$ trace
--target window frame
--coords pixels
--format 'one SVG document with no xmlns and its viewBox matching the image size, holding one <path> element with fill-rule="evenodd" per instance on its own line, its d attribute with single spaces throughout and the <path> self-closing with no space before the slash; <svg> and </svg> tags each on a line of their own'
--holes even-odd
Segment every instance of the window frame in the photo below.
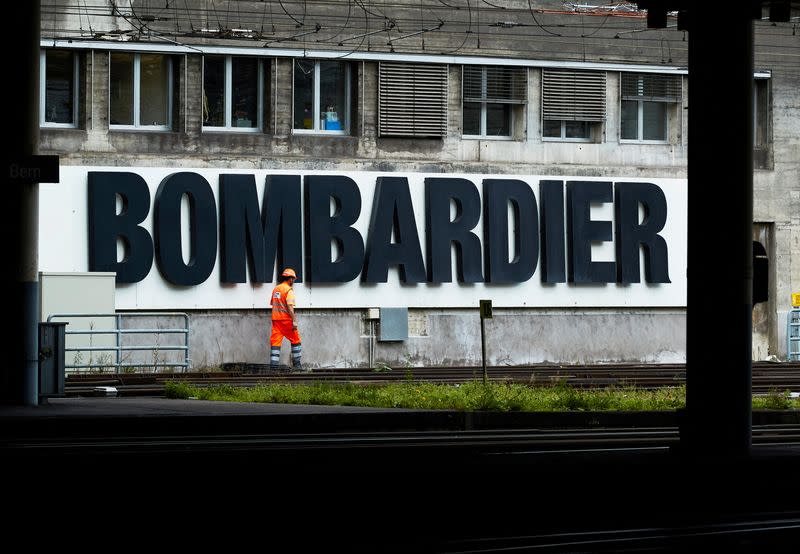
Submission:
<svg viewBox="0 0 800 554">
<path fill-rule="evenodd" d="M 48 51 L 59 49 L 51 49 L 43 48 L 40 53 L 39 114 L 39 126 L 43 128 L 54 128 L 75 129 L 79 127 L 78 121 L 79 115 L 79 97 L 80 85 L 79 81 L 80 69 L 80 62 L 78 52 L 71 50 L 63 50 L 72 54 L 73 60 L 73 88 L 72 92 L 73 104 L 72 115 L 73 123 L 46 122 L 46 102 L 47 80 L 46 70 L 47 64 L 46 56 Z"/>
<path fill-rule="evenodd" d="M 543 142 L 596 143 L 602 142 L 604 126 L 608 121 L 608 72 L 599 70 L 570 69 L 557 67 L 541 69 L 540 131 L 539 136 Z M 567 137 L 567 125 L 571 122 L 579 122 L 586 125 L 587 135 L 580 137 Z M 545 136 L 545 122 L 559 122 L 559 136 Z"/>
<path fill-rule="evenodd" d="M 592 135 L 593 133 L 593 125 L 598 124 L 603 125 L 599 122 L 587 121 L 583 121 L 587 126 L 588 136 L 584 137 L 566 137 L 566 123 L 572 120 L 557 119 L 547 120 L 541 119 L 541 138 L 543 142 L 562 142 L 585 143 L 593 143 Z M 545 121 L 556 121 L 560 122 L 560 137 L 545 136 L 544 131 L 544 125 Z"/>
<path fill-rule="evenodd" d="M 109 130 L 114 131 L 172 131 L 173 98 L 173 65 L 171 55 L 155 52 L 109 51 L 108 73 L 109 94 L 108 109 Z M 140 125 L 141 109 L 140 103 L 141 95 L 141 54 L 149 55 L 154 54 L 163 56 L 167 64 L 167 95 L 166 125 Z M 133 125 L 110 123 L 111 117 L 111 57 L 114 53 L 133 54 Z"/>
<path fill-rule="evenodd" d="M 314 129 L 295 128 L 294 117 L 295 119 L 295 92 L 294 88 L 296 65 L 298 58 L 292 58 L 292 104 L 291 108 L 292 126 L 292 133 L 300 135 L 327 135 L 350 136 L 352 80 L 351 67 L 349 63 L 336 60 L 314 60 L 314 71 L 313 82 L 314 86 L 313 95 L 313 119 Z M 345 68 L 345 73 L 344 124 L 340 130 L 334 130 L 320 129 L 319 125 L 321 109 L 320 92 L 320 63 L 332 61 L 343 64 Z"/>
<path fill-rule="evenodd" d="M 225 65 L 224 87 L 225 105 L 224 111 L 225 121 L 225 126 L 210 126 L 203 123 L 201 114 L 201 127 L 203 133 L 263 133 L 264 107 L 264 64 L 261 58 L 256 57 L 257 65 L 257 125 L 252 127 L 237 127 L 232 125 L 233 119 L 232 109 L 233 103 L 232 93 L 233 79 L 233 58 L 249 58 L 253 56 L 216 55 L 212 54 L 208 57 L 224 57 Z M 201 76 L 202 80 L 201 95 L 201 105 L 202 103 L 202 96 L 205 92 L 205 61 L 206 55 L 204 55 L 201 62 Z"/>
<path fill-rule="evenodd" d="M 670 109 L 674 109 L 673 106 L 679 105 L 683 96 L 683 81 L 681 78 L 680 83 L 680 98 L 676 101 L 666 102 L 655 102 L 651 100 L 623 98 L 622 91 L 619 96 L 619 120 L 618 133 L 620 144 L 641 144 L 664 145 L 671 144 L 670 137 Z M 661 104 L 665 105 L 664 114 L 664 121 L 665 137 L 663 140 L 643 139 L 644 133 L 644 102 L 649 102 Z M 623 112 L 622 105 L 625 101 L 637 103 L 637 139 L 622 139 L 623 117 Z M 640 88 L 644 86 L 642 82 L 642 74 L 636 74 Z M 620 73 L 620 92 L 622 87 L 622 73 Z"/>
<path fill-rule="evenodd" d="M 773 170 L 772 149 L 773 145 L 772 82 L 771 76 L 754 75 L 752 88 L 753 92 L 753 164 L 754 170 Z M 761 114 L 759 99 L 764 102 L 764 110 Z M 759 127 L 763 133 L 763 140 L 759 142 Z"/>
<path fill-rule="evenodd" d="M 622 116 L 620 116 L 620 143 L 649 144 L 669 144 L 669 108 L 666 107 L 664 111 L 664 126 L 666 138 L 662 140 L 644 139 L 640 138 L 634 139 L 622 139 Z M 644 133 L 644 106 L 645 100 L 623 100 L 637 103 L 637 137 L 643 137 Z M 621 104 L 620 102 L 620 113 L 622 114 Z M 671 103 L 661 103 L 668 106 Z"/>
<path fill-rule="evenodd" d="M 518 104 L 509 103 L 509 119 L 508 123 L 509 135 L 487 135 L 488 117 L 488 109 L 487 104 L 496 104 L 499 102 L 479 101 L 465 101 L 463 97 L 463 67 L 462 69 L 462 105 L 461 109 L 462 119 L 462 139 L 471 140 L 491 140 L 510 141 L 514 140 L 514 127 L 516 120 L 514 106 Z M 463 133 L 463 126 L 464 106 L 466 103 L 475 104 L 480 104 L 480 134 L 469 134 Z M 481 66 L 481 87 L 482 95 L 486 96 L 488 84 L 488 66 Z"/>
<path fill-rule="evenodd" d="M 754 148 L 765 147 L 771 143 L 771 130 L 772 124 L 770 116 L 770 107 L 772 102 L 771 85 L 771 77 L 754 77 L 753 82 L 753 144 Z M 766 103 L 766 108 L 763 117 L 759 116 L 759 100 L 761 97 Z M 763 128 L 764 134 L 764 138 L 763 142 L 758 142 L 758 130 L 760 124 Z M 763 87 L 759 92 L 759 84 Z"/>
</svg>

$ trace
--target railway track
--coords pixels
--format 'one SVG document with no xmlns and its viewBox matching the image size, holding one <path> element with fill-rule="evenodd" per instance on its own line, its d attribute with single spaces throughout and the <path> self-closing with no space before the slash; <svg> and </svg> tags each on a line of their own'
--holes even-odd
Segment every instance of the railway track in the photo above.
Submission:
<svg viewBox="0 0 800 554">
<path fill-rule="evenodd" d="M 65 390 L 68 396 L 77 396 L 95 393 L 97 387 L 114 387 L 119 395 L 132 396 L 150 396 L 163 394 L 165 382 L 178 381 L 196 386 L 227 385 L 242 387 L 250 387 L 265 383 L 285 382 L 298 383 L 320 382 L 374 385 L 411 380 L 448 384 L 454 384 L 482 378 L 482 368 L 463 367 L 415 368 L 395 368 L 389 371 L 375 371 L 368 368 L 330 368 L 316 369 L 310 373 L 292 373 L 287 369 L 273 371 L 260 364 L 224 364 L 221 372 L 96 374 L 72 374 L 67 376 Z M 576 388 L 590 388 L 612 386 L 622 387 L 631 386 L 642 389 L 653 389 L 685 384 L 686 375 L 685 364 L 617 364 L 601 366 L 579 366 L 547 365 L 523 367 L 493 367 L 486 369 L 490 381 L 518 383 L 539 386 L 550 386 L 563 383 Z M 800 362 L 769 363 L 765 362 L 753 362 L 752 387 L 754 394 L 765 394 L 775 390 L 782 391 L 800 392 Z"/>
<path fill-rule="evenodd" d="M 674 427 L 656 428 L 618 428 L 557 430 L 543 429 L 361 432 L 193 435 L 141 435 L 97 437 L 84 436 L 35 438 L 15 438 L 3 445 L 8 452 L 26 456 L 44 455 L 57 450 L 83 454 L 133 452 L 143 449 L 152 452 L 160 452 L 253 450 L 289 453 L 344 449 L 350 451 L 363 449 L 403 452 L 413 449 L 419 450 L 447 448 L 452 453 L 459 450 L 472 452 L 483 456 L 534 453 L 555 453 L 618 450 L 666 450 L 679 444 L 679 430 Z M 794 424 L 754 425 L 752 437 L 753 444 L 764 446 L 800 443 L 800 425 Z"/>
</svg>

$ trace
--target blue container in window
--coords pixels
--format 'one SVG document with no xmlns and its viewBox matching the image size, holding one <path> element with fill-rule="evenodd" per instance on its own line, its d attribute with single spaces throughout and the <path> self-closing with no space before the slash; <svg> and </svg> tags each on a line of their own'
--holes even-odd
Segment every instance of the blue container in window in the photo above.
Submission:
<svg viewBox="0 0 800 554">
<path fill-rule="evenodd" d="M 330 109 L 321 113 L 324 121 L 322 128 L 326 130 L 341 130 L 341 125 L 339 121 L 338 114 L 335 110 Z"/>
</svg>

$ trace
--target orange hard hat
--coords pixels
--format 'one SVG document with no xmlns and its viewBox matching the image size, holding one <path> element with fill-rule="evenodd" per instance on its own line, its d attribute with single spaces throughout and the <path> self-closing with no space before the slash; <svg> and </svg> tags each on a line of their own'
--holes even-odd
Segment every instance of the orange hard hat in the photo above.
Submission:
<svg viewBox="0 0 800 554">
<path fill-rule="evenodd" d="M 285 268 L 281 275 L 283 276 L 281 277 L 290 277 L 295 278 L 297 277 L 295 271 L 291 268 Z"/>
</svg>

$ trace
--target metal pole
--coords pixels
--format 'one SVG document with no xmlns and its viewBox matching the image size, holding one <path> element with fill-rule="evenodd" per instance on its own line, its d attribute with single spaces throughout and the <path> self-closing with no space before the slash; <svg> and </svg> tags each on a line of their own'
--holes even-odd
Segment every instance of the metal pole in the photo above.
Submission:
<svg viewBox="0 0 800 554">
<path fill-rule="evenodd" d="M 482 355 L 482 359 L 483 381 L 484 385 L 488 384 L 488 379 L 486 363 L 486 351 L 485 330 L 485 326 L 484 319 L 485 318 L 481 317 L 481 335 Z"/>
<path fill-rule="evenodd" d="M 121 327 L 121 315 L 117 314 L 115 318 L 116 320 L 116 370 L 118 374 L 120 371 L 121 356 L 120 355 L 121 339 L 121 335 L 120 331 Z"/>
<path fill-rule="evenodd" d="M 184 315 L 184 320 L 186 332 L 184 335 L 184 345 L 186 348 L 184 355 L 184 372 L 188 372 L 189 366 L 189 319 L 188 315 Z"/>
<path fill-rule="evenodd" d="M 681 430 L 681 441 L 693 453 L 747 453 L 751 444 L 752 270 L 753 156 L 753 25 L 751 9 L 727 9 L 715 1 L 692 3 L 689 38 L 689 85 L 688 234 L 687 363 L 687 421 Z M 726 327 L 728 350 L 724 358 L 712 346 L 709 330 L 719 327 L 721 322 Z M 716 156 L 708 146 L 719 142 L 720 137 L 724 137 L 723 155 Z"/>
</svg>

